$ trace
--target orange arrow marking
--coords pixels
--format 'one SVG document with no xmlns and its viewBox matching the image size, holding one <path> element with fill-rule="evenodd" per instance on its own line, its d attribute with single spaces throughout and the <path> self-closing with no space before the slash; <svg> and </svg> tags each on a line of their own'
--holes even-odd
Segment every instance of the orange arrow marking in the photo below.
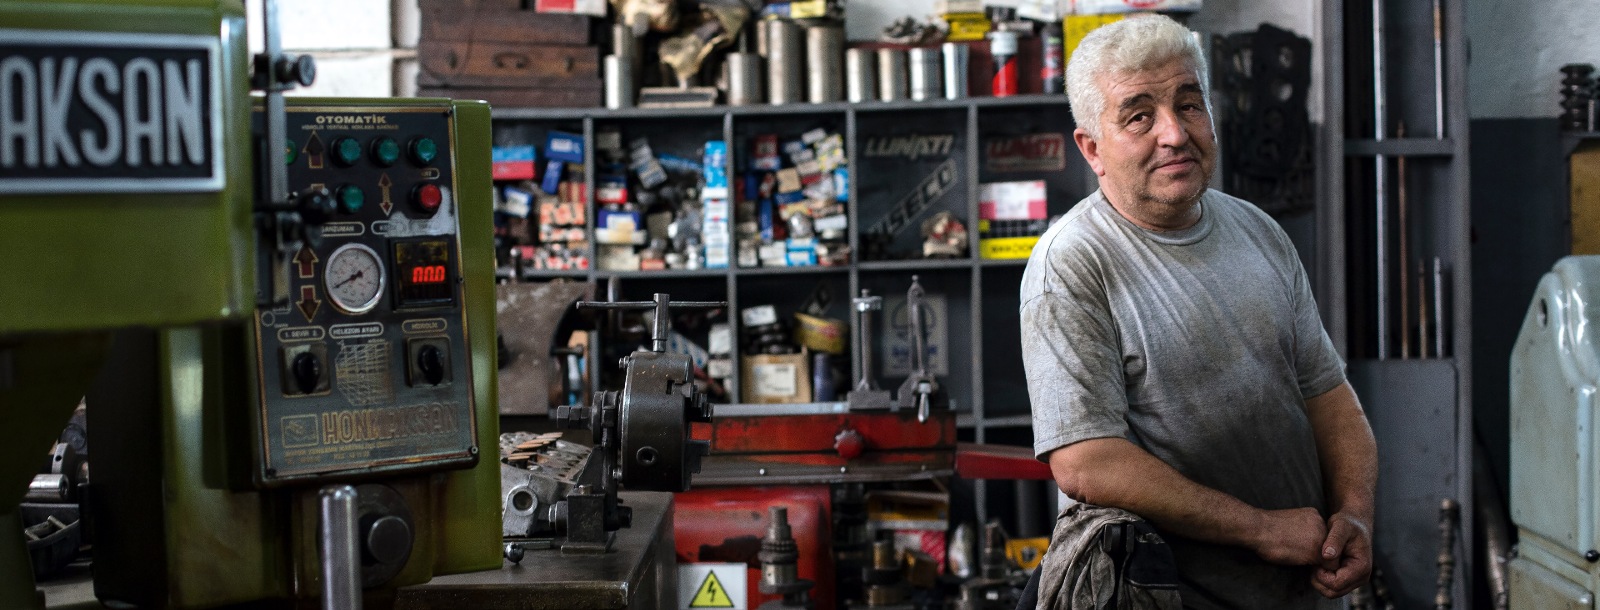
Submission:
<svg viewBox="0 0 1600 610">
<path fill-rule="evenodd" d="M 297 264 L 298 268 L 298 277 L 302 279 L 311 278 L 315 276 L 315 264 L 320 260 L 310 248 L 311 247 L 307 246 L 301 249 L 294 260 Z"/>
<path fill-rule="evenodd" d="M 325 148 L 316 131 L 313 131 L 310 137 L 301 152 L 306 154 L 309 169 L 322 169 L 324 165 L 324 156 Z"/>
<path fill-rule="evenodd" d="M 391 197 L 391 189 L 393 182 L 387 173 L 383 173 L 380 177 L 378 184 L 381 190 L 381 199 L 380 208 L 386 216 L 389 216 L 394 206 Z"/>
<path fill-rule="evenodd" d="M 296 305 L 300 311 L 305 317 L 308 323 L 311 322 L 315 314 L 320 307 L 321 301 L 316 298 L 315 286 L 301 286 L 301 299 Z"/>
</svg>

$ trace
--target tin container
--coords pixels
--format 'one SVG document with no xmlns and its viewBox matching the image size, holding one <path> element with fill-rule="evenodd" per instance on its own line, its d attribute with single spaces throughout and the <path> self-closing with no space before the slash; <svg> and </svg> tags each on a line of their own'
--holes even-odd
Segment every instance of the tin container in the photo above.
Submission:
<svg viewBox="0 0 1600 610">
<path fill-rule="evenodd" d="M 854 103 L 878 100 L 877 65 L 876 58 L 871 50 L 852 48 L 845 51 L 845 71 L 847 99 Z"/>
<path fill-rule="evenodd" d="M 896 101 L 908 99 L 907 82 L 907 60 L 905 52 L 895 49 L 879 49 L 877 53 L 878 73 L 878 85 L 879 99 L 885 101 Z"/>
<path fill-rule="evenodd" d="M 769 103 L 775 105 L 797 103 L 805 100 L 804 45 L 803 34 L 800 27 L 786 20 L 769 20 L 762 23 L 767 32 L 767 91 Z"/>
<path fill-rule="evenodd" d="M 843 72 L 840 68 L 844 50 L 845 35 L 842 27 L 834 26 L 812 26 L 806 28 L 806 64 L 808 101 L 812 103 L 824 103 L 840 101 L 843 97 Z"/>
<path fill-rule="evenodd" d="M 915 48 L 908 51 L 909 96 L 912 100 L 923 101 L 940 98 L 943 93 L 941 51 L 933 48 Z"/>
<path fill-rule="evenodd" d="M 632 65 L 627 58 L 616 55 L 607 55 L 604 59 L 604 91 L 606 107 L 610 109 L 630 108 L 634 106 L 634 95 Z"/>
<path fill-rule="evenodd" d="M 732 105 L 746 105 L 759 104 L 765 101 L 762 89 L 761 57 L 752 53 L 729 53 L 726 57 L 725 69 L 727 73 L 727 104 Z"/>
<path fill-rule="evenodd" d="M 969 96 L 969 85 L 968 74 L 970 59 L 970 48 L 967 44 L 955 43 L 943 43 L 942 48 L 944 98 L 949 99 L 960 99 Z"/>
</svg>

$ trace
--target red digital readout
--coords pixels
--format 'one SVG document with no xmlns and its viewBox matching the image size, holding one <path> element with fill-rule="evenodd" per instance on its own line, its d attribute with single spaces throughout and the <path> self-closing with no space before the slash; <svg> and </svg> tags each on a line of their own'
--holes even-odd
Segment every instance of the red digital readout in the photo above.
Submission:
<svg viewBox="0 0 1600 610">
<path fill-rule="evenodd" d="M 429 265 L 425 266 L 418 266 L 413 268 L 411 280 L 412 284 L 427 284 L 444 282 L 446 278 L 446 269 L 444 265 Z"/>
</svg>

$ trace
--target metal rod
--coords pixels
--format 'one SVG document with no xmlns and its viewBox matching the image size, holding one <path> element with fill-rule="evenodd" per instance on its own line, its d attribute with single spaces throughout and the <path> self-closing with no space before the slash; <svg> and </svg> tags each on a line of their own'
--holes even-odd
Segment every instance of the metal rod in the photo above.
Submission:
<svg viewBox="0 0 1600 610">
<path fill-rule="evenodd" d="M 871 312 L 882 308 L 882 297 L 869 296 L 868 289 L 861 289 L 859 298 L 851 300 L 857 315 L 857 328 L 855 329 L 854 346 L 858 380 L 854 390 L 866 392 L 877 389 L 872 360 L 872 348 L 869 342 L 872 335 Z"/>
<path fill-rule="evenodd" d="M 1418 294 L 1417 312 L 1418 316 L 1419 337 L 1418 348 L 1420 358 L 1429 358 L 1428 352 L 1430 345 L 1429 323 L 1430 319 L 1428 313 L 1429 306 L 1428 289 L 1428 276 L 1425 262 L 1418 260 L 1416 264 L 1416 282 Z M 1436 351 L 1433 356 L 1438 356 Z"/>
<path fill-rule="evenodd" d="M 357 514 L 356 509 L 357 493 L 354 487 L 347 485 L 335 485 L 322 488 L 319 492 L 320 508 L 319 547 L 322 564 L 323 610 L 360 610 L 362 606 L 361 589 L 360 558 L 357 546 Z"/>
<path fill-rule="evenodd" d="M 652 326 L 652 351 L 659 353 L 666 352 L 667 334 L 670 327 L 668 316 L 669 295 L 664 293 L 655 293 Z"/>
<path fill-rule="evenodd" d="M 1408 239 L 1409 235 L 1406 157 L 1397 155 L 1397 161 L 1398 248 L 1400 300 L 1400 358 L 1405 359 L 1411 358 L 1409 295 L 1410 296 Z M 1406 134 L 1404 121 L 1400 121 L 1397 126 L 1397 137 L 1403 139 Z"/>
<path fill-rule="evenodd" d="M 35 502 L 63 502 L 69 497 L 69 480 L 65 475 L 57 474 L 37 474 L 31 481 L 24 497 L 24 501 Z"/>
<path fill-rule="evenodd" d="M 1388 240 L 1387 162 L 1384 154 L 1375 155 L 1375 205 L 1377 300 L 1377 358 L 1383 360 L 1389 358 L 1391 341 L 1390 322 L 1390 266 Z M 1386 87 L 1383 0 L 1373 0 L 1374 129 L 1374 140 L 1381 142 L 1386 139 Z"/>
<path fill-rule="evenodd" d="M 1435 115 L 1436 139 L 1445 139 L 1445 113 L 1443 96 L 1444 86 L 1442 44 L 1442 33 L 1443 29 L 1441 4 L 1442 0 L 1433 0 L 1432 4 L 1433 26 L 1433 60 L 1435 87 L 1434 91 L 1435 99 Z"/>
<path fill-rule="evenodd" d="M 1444 308 L 1445 304 L 1445 273 L 1441 258 L 1433 257 L 1433 294 L 1435 325 L 1434 333 L 1436 357 L 1446 357 L 1446 340 L 1447 334 L 1446 323 L 1447 319 Z"/>
<path fill-rule="evenodd" d="M 1454 499 L 1445 498 L 1441 503 L 1438 527 L 1440 539 L 1440 545 L 1437 560 L 1438 571 L 1435 601 L 1435 610 L 1451 610 L 1453 606 L 1452 592 L 1456 560 L 1455 553 L 1455 543 L 1457 522 L 1459 518 L 1459 507 Z"/>
</svg>

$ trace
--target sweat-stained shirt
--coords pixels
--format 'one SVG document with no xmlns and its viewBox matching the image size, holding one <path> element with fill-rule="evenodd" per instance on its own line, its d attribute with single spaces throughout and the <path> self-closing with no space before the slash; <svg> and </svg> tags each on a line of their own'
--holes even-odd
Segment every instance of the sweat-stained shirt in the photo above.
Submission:
<svg viewBox="0 0 1600 610">
<path fill-rule="evenodd" d="M 1200 200 L 1201 219 L 1189 229 L 1165 232 L 1142 229 L 1120 215 L 1097 190 L 1043 235 L 1026 267 L 1020 289 L 1022 349 L 1033 413 L 1036 455 L 1042 460 L 1055 449 L 1087 439 L 1124 436 L 1194 481 L 1264 510 L 1310 507 L 1325 511 L 1322 476 L 1305 400 L 1335 388 L 1344 381 L 1344 367 L 1321 323 L 1305 272 L 1288 237 L 1274 221 L 1251 204 L 1211 189 Z M 1161 531 L 1176 556 L 1186 609 L 1316 608 L 1320 597 L 1310 584 L 1310 569 L 1271 565 L 1244 548 L 1198 542 L 1177 532 Z"/>
</svg>

